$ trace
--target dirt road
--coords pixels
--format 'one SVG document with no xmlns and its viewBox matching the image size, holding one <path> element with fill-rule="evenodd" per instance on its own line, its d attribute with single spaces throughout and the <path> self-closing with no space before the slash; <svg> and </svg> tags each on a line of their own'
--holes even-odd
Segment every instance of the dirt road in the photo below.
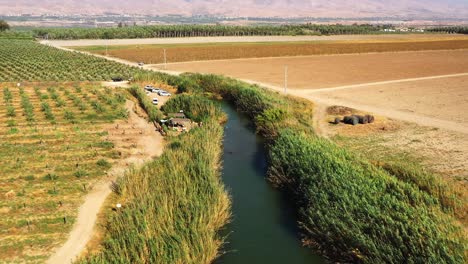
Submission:
<svg viewBox="0 0 468 264">
<path fill-rule="evenodd" d="M 67 241 L 51 257 L 47 263 L 54 264 L 65 264 L 70 263 L 76 259 L 83 251 L 93 235 L 97 216 L 105 200 L 111 193 L 110 185 L 117 177 L 122 176 L 129 166 L 138 166 L 149 160 L 162 154 L 163 148 L 163 138 L 160 134 L 155 132 L 154 126 L 141 117 L 136 114 L 134 110 L 134 102 L 128 101 L 126 106 L 130 114 L 128 119 L 123 121 L 119 121 L 113 124 L 106 129 L 109 133 L 107 139 L 115 144 L 115 148 L 123 154 L 125 158 L 114 165 L 108 173 L 108 177 L 95 185 L 85 198 L 84 202 L 79 209 L 78 217 Z"/>
</svg>

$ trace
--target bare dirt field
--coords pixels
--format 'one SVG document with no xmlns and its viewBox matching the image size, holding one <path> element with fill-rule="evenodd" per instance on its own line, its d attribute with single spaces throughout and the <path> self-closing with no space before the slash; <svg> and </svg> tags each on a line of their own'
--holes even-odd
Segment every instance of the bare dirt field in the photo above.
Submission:
<svg viewBox="0 0 468 264">
<path fill-rule="evenodd" d="M 92 40 L 59 40 L 49 41 L 49 43 L 55 46 L 69 47 L 80 46 L 113 45 L 133 45 L 156 44 L 176 44 L 199 43 L 221 43 L 244 42 L 278 42 L 301 41 L 315 41 L 346 40 L 361 40 L 365 41 L 372 40 L 402 40 L 402 41 L 418 39 L 418 40 L 437 39 L 467 39 L 468 37 L 463 35 L 435 34 L 384 34 L 380 35 L 345 35 L 323 36 L 255 36 L 233 37 L 202 37 L 180 38 L 163 38 L 141 39 L 118 39 L 104 40 L 100 39 Z"/>
<path fill-rule="evenodd" d="M 253 80 L 268 83 L 282 87 L 284 83 L 284 67 L 288 65 L 288 86 L 295 89 L 317 89 L 356 84 L 402 79 L 468 72 L 468 50 L 453 50 L 451 51 L 432 51 L 360 54 L 292 57 L 276 58 L 248 59 L 231 60 L 168 64 L 167 69 L 172 71 L 210 73 L 221 74 L 237 78 Z M 154 66 L 160 68 L 163 66 Z"/>
<path fill-rule="evenodd" d="M 337 99 L 345 100 L 359 104 L 369 104 L 377 107 L 380 106 L 405 112 L 416 113 L 429 117 L 461 123 L 468 125 L 468 94 L 468 76 L 435 79 L 391 84 L 370 86 L 352 89 L 346 89 L 320 93 L 321 95 Z"/>
</svg>

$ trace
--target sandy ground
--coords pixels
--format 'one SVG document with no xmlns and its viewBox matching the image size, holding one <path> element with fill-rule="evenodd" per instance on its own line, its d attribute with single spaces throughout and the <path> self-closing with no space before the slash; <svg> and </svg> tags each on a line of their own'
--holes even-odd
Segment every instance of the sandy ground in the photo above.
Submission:
<svg viewBox="0 0 468 264">
<path fill-rule="evenodd" d="M 195 72 L 221 74 L 237 78 L 254 80 L 280 86 L 284 85 L 285 66 L 288 66 L 288 87 L 303 89 L 317 89 L 356 84 L 439 75 L 462 73 L 468 72 L 468 50 L 453 50 L 451 51 L 432 51 L 410 52 L 378 53 L 343 55 L 327 55 L 280 58 L 268 58 L 246 59 L 184 63 L 167 64 L 167 70 L 183 72 Z"/>
<path fill-rule="evenodd" d="M 464 124 L 468 126 L 468 74 L 465 76 L 444 78 L 377 85 L 348 89 L 323 92 L 318 92 L 323 96 L 330 98 L 344 100 L 358 104 L 366 104 L 378 107 L 382 107 L 410 113 L 417 113 L 425 116 Z"/>
<path fill-rule="evenodd" d="M 123 175 L 126 170 L 132 166 L 138 166 L 149 160 L 162 154 L 164 143 L 163 137 L 155 131 L 155 127 L 135 112 L 142 112 L 137 109 L 135 103 L 127 100 L 127 108 L 130 114 L 128 119 L 115 122 L 107 128 L 108 134 L 107 139 L 115 144 L 115 149 L 121 154 L 123 158 L 109 170 L 106 179 L 96 184 L 85 198 L 85 200 L 79 210 L 78 217 L 68 239 L 65 244 L 54 253 L 48 261 L 48 263 L 59 264 L 70 263 L 78 257 L 93 236 L 97 216 L 104 202 L 111 192 L 110 185 L 116 178 Z"/>
<path fill-rule="evenodd" d="M 468 36 L 460 35 L 438 34 L 400 34 L 388 34 L 386 35 L 347 35 L 325 36 L 255 36 L 233 37 L 202 37 L 180 38 L 158 38 L 136 39 L 87 40 L 52 40 L 48 41 L 51 45 L 64 47 L 85 46 L 114 45 L 133 45 L 156 44 L 185 44 L 208 43 L 229 43 L 240 42 L 244 43 L 259 42 L 282 42 L 325 41 L 342 40 L 363 41 L 377 41 L 382 40 L 386 41 L 391 40 L 397 41 L 420 40 L 429 40 L 438 39 L 442 40 L 459 39 L 467 39 Z"/>
<path fill-rule="evenodd" d="M 426 168 L 430 168 L 433 171 L 450 178 L 456 181 L 457 188 L 462 189 L 468 184 L 468 146 L 468 134 L 462 134 L 442 129 L 435 129 L 431 127 L 425 127 L 412 123 L 408 123 L 380 116 L 376 116 L 375 122 L 371 124 L 354 126 L 343 124 L 336 125 L 329 123 L 337 117 L 341 118 L 345 114 L 367 114 L 367 113 L 350 109 L 350 112 L 345 111 L 341 113 L 325 111 L 320 111 L 321 107 L 326 109 L 326 106 L 316 104 L 314 119 L 316 119 L 316 127 L 320 127 L 315 130 L 323 136 L 331 138 L 338 136 L 338 143 L 342 140 L 341 136 L 350 138 L 344 140 L 345 146 L 353 148 L 357 151 L 362 151 L 372 153 L 374 159 L 380 159 L 384 160 L 390 157 L 391 160 L 404 159 L 409 153 L 414 158 L 418 159 Z"/>
</svg>

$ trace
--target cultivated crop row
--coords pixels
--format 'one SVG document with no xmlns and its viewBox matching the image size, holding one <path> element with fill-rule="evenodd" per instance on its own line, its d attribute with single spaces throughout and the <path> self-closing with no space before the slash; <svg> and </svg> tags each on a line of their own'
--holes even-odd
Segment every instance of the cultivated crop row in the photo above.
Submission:
<svg viewBox="0 0 468 264">
<path fill-rule="evenodd" d="M 113 144 L 105 139 L 106 134 L 103 127 L 117 118 L 113 110 L 124 106 L 122 100 L 114 100 L 114 107 L 105 107 L 103 113 L 98 114 L 82 98 L 85 94 L 92 100 L 101 100 L 90 92 L 93 88 L 104 93 L 104 89 L 92 84 L 84 84 L 75 89 L 67 84 L 35 84 L 18 87 L 14 84 L 0 84 L 1 97 L 0 110 L 0 169 L 0 185 L 2 216 L 0 223 L 3 231 L 2 250 L 0 250 L 0 260 L 4 262 L 21 260 L 25 262 L 31 261 L 25 248 L 35 247 L 34 262 L 45 262 L 46 258 L 63 240 L 73 225 L 76 215 L 76 209 L 82 203 L 82 198 L 89 190 L 92 183 L 105 175 L 112 161 L 121 157 L 113 147 Z M 83 111 L 68 97 L 78 98 L 87 106 Z M 118 97 L 112 93 L 111 98 Z"/>
<path fill-rule="evenodd" d="M 63 51 L 52 47 L 46 46 L 30 40 L 10 40 L 0 39 L 0 82 L 17 81 L 81 81 L 104 80 L 109 80 L 114 77 L 130 78 L 138 69 L 130 67 L 103 59 L 76 53 Z"/>
</svg>

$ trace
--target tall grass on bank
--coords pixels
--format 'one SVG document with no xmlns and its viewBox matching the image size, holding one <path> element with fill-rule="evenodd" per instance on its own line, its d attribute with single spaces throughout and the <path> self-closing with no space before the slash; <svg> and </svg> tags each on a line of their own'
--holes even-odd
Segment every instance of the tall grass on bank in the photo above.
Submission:
<svg viewBox="0 0 468 264">
<path fill-rule="evenodd" d="M 210 263 L 218 255 L 218 251 L 223 242 L 223 237 L 218 236 L 217 231 L 228 222 L 230 215 L 230 200 L 220 178 L 221 141 L 223 134 L 222 126 L 216 121 L 220 118 L 213 115 L 212 119 L 207 119 L 202 127 L 192 129 L 190 132 L 171 139 L 163 155 L 140 169 L 130 171 L 114 187 L 118 199 L 124 206 L 109 218 L 107 226 L 107 234 L 103 243 L 103 250 L 99 253 L 83 259 L 80 263 Z M 209 109 L 214 113 L 220 113 L 219 110 Z"/>
<path fill-rule="evenodd" d="M 306 243 L 316 248 L 335 261 L 347 261 L 369 263 L 399 263 L 403 262 L 416 263 L 463 263 L 466 238 L 449 210 L 455 203 L 450 190 L 446 189 L 442 192 L 436 191 L 440 185 L 417 168 L 413 171 L 405 168 L 382 168 L 374 166 L 356 154 L 349 152 L 329 141 L 313 137 L 311 105 L 294 98 L 290 98 L 238 81 L 214 75 L 186 74 L 180 77 L 158 77 L 175 86 L 179 86 L 180 92 L 210 92 L 221 96 L 250 117 L 257 127 L 257 131 L 268 138 L 270 156 L 269 175 L 272 180 L 288 189 L 293 194 Z"/>
<path fill-rule="evenodd" d="M 373 263 L 465 263 L 466 235 L 456 222 L 451 210 L 456 207 L 458 197 L 452 200 L 453 191 L 449 188 L 439 192 L 439 184 L 418 169 L 400 168 L 384 166 L 377 161 L 380 166 L 375 166 L 360 156 L 346 150 L 329 141 L 314 137 L 312 126 L 312 105 L 299 99 L 284 96 L 261 88 L 228 78 L 213 75 L 185 74 L 181 76 L 170 76 L 162 74 L 154 74 L 152 79 L 177 87 L 180 93 L 211 93 L 219 96 L 236 106 L 238 110 L 247 114 L 257 127 L 257 131 L 268 139 L 270 157 L 269 178 L 292 193 L 299 217 L 300 225 L 305 243 L 318 250 L 334 261 Z"/>
<path fill-rule="evenodd" d="M 201 95 L 190 95 L 184 94 L 176 97 L 168 101 L 161 109 L 167 113 L 176 113 L 183 109 L 185 115 L 196 122 L 204 121 L 211 117 L 223 116 L 222 108 L 217 107 L 214 102 L 207 98 Z"/>
<path fill-rule="evenodd" d="M 257 128 L 257 132 L 268 139 L 273 139 L 281 129 L 293 126 L 297 129 L 309 133 L 313 133 L 312 123 L 313 107 L 312 103 L 303 99 L 282 96 L 274 92 L 269 91 L 257 86 L 248 84 L 234 79 L 213 75 L 191 74 L 186 74 L 178 78 L 169 78 L 167 81 L 172 85 L 177 86 L 180 92 L 208 92 L 220 96 L 225 100 L 231 103 L 241 112 L 245 114 L 253 120 Z M 179 87 L 179 82 L 186 86 Z"/>
<path fill-rule="evenodd" d="M 415 165 L 403 164 L 392 162 L 385 162 L 377 165 L 380 167 L 391 175 L 396 177 L 400 180 L 417 186 L 421 190 L 435 197 L 437 197 L 440 202 L 442 209 L 447 212 L 459 212 L 466 209 L 461 208 L 465 207 L 458 198 L 450 183 L 445 182 L 438 177 L 419 166 Z"/>
<path fill-rule="evenodd" d="M 152 104 L 152 102 L 145 92 L 141 87 L 136 86 L 132 86 L 129 90 L 132 95 L 136 98 L 137 98 L 140 105 L 147 113 L 150 120 L 151 121 L 158 121 L 162 119 L 162 114 L 158 109 L 157 107 Z"/>
<path fill-rule="evenodd" d="M 327 140 L 288 131 L 283 131 L 271 147 L 269 156 L 270 164 L 269 175 L 292 193 L 297 206 L 305 241 L 319 245 L 320 249 L 332 256 L 333 260 L 370 263 L 464 263 L 464 240 L 461 228 L 457 226 L 451 216 L 443 213 L 439 206 L 439 200 L 420 190 L 413 185 L 399 180 L 342 148 Z"/>
</svg>

